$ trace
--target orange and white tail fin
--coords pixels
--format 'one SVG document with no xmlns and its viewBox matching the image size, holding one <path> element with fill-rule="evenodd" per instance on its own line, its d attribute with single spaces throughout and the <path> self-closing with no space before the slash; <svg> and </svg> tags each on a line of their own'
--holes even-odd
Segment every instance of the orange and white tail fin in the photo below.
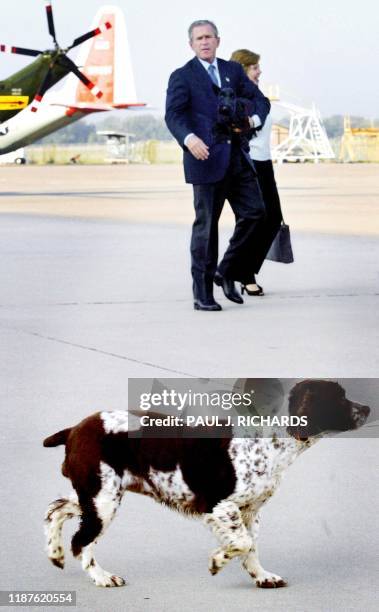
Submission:
<svg viewBox="0 0 379 612">
<path fill-rule="evenodd" d="M 116 6 L 106 5 L 100 8 L 94 18 L 91 29 L 95 28 L 108 22 L 112 24 L 110 28 L 105 28 L 102 33 L 82 44 L 75 60 L 76 65 L 95 85 L 94 91 L 100 90 L 103 94 L 99 99 L 72 74 L 68 75 L 64 80 L 64 85 L 59 91 L 55 91 L 51 98 L 50 103 L 61 104 L 78 108 L 93 108 L 93 110 L 103 110 L 112 108 L 125 108 L 129 106 L 145 106 L 137 101 L 133 71 L 128 42 L 125 20 L 122 10 Z"/>
</svg>

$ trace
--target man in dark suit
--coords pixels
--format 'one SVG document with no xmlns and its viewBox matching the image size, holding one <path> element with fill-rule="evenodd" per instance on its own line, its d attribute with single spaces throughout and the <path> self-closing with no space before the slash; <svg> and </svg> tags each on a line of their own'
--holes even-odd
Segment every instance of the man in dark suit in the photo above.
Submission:
<svg viewBox="0 0 379 612">
<path fill-rule="evenodd" d="M 270 109 L 270 102 L 246 76 L 240 64 L 216 58 L 216 51 L 220 42 L 216 26 L 210 20 L 195 21 L 189 28 L 189 43 L 196 56 L 192 60 L 171 74 L 168 84 L 165 119 L 169 129 L 184 150 L 184 168 L 186 182 L 193 184 L 196 219 L 193 225 L 191 245 L 194 309 L 212 311 L 221 310 L 221 306 L 213 299 L 213 282 L 222 287 L 226 297 L 237 303 L 244 302 L 234 286 L 234 281 L 246 282 L 251 274 L 251 262 L 249 258 L 258 222 L 264 215 L 264 206 L 253 166 L 248 153 L 243 149 L 241 137 L 237 133 L 221 138 L 215 137 L 214 127 L 218 116 L 218 88 L 232 88 L 237 97 L 247 99 L 250 105 L 248 120 L 251 128 L 256 129 L 262 126 Z M 226 198 L 229 202 L 235 215 L 236 225 L 225 254 L 217 269 L 218 251 L 218 221 Z"/>
</svg>

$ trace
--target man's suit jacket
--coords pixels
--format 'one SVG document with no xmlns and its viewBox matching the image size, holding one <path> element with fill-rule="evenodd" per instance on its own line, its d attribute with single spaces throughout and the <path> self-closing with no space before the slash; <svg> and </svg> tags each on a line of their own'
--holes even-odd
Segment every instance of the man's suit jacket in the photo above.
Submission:
<svg viewBox="0 0 379 612">
<path fill-rule="evenodd" d="M 165 120 L 168 128 L 183 149 L 185 178 L 187 183 L 198 184 L 214 183 L 221 180 L 225 175 L 230 162 L 231 148 L 231 140 L 216 143 L 212 129 L 217 120 L 218 97 L 212 82 L 199 60 L 195 57 L 182 67 L 173 72 L 170 77 L 167 91 Z M 257 114 L 263 124 L 270 109 L 270 102 L 260 91 L 258 87 L 248 79 L 241 65 L 235 62 L 217 59 L 221 81 L 221 87 L 232 87 L 237 95 L 252 101 L 251 115 Z M 189 133 L 193 133 L 204 141 L 211 148 L 209 157 L 206 161 L 197 160 L 184 145 L 184 139 Z"/>
</svg>

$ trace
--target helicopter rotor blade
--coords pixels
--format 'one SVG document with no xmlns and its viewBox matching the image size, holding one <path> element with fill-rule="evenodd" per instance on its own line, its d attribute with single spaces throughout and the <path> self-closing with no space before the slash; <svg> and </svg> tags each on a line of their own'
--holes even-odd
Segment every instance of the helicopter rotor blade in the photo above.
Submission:
<svg viewBox="0 0 379 612">
<path fill-rule="evenodd" d="M 74 39 L 74 40 L 71 46 L 67 48 L 67 51 L 79 45 L 85 41 L 104 32 L 112 27 L 112 24 L 109 22 L 105 22 L 98 27 Z"/>
<path fill-rule="evenodd" d="M 30 107 L 31 112 L 36 112 L 41 102 L 44 95 L 49 88 L 51 84 L 52 78 L 53 66 L 50 67 L 35 96 L 31 104 L 31 109 Z"/>
<path fill-rule="evenodd" d="M 8 45 L 0 44 L 0 52 L 19 54 L 24 55 L 33 56 L 37 56 L 43 53 L 42 51 L 25 48 L 12 46 Z"/>
<path fill-rule="evenodd" d="M 78 78 L 92 93 L 96 98 L 100 98 L 103 96 L 103 92 L 98 88 L 96 84 L 89 79 L 80 71 L 76 65 L 68 56 L 65 55 L 60 58 L 59 63 L 62 65 L 67 67 L 71 72 L 75 74 Z"/>
<path fill-rule="evenodd" d="M 47 0 L 46 0 L 45 5 L 48 24 L 48 28 L 49 32 L 52 37 L 55 44 L 56 45 L 58 44 L 56 38 L 54 22 L 52 7 L 52 5 L 51 1 Z"/>
</svg>

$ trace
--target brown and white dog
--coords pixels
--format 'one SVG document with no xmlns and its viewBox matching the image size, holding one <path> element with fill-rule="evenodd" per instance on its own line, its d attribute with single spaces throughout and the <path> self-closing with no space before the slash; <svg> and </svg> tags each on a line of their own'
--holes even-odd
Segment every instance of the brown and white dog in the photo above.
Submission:
<svg viewBox="0 0 379 612">
<path fill-rule="evenodd" d="M 286 582 L 279 576 L 264 570 L 259 562 L 257 544 L 260 507 L 272 496 L 280 481 L 284 470 L 325 432 L 355 429 L 364 424 L 370 411 L 368 407 L 347 400 L 343 388 L 334 381 L 306 380 L 295 385 L 289 396 L 289 415 L 307 416 L 308 427 L 288 428 L 289 438 L 232 438 L 232 432 L 224 438 L 184 438 L 182 431 L 178 437 L 162 438 L 128 437 L 128 413 L 121 411 L 95 413 L 73 427 L 61 431 L 45 439 L 44 446 L 51 447 L 66 444 L 66 454 L 62 469 L 63 475 L 70 478 L 75 491 L 67 498 L 54 500 L 49 506 L 45 517 L 48 555 L 53 564 L 63 569 L 64 555 L 62 540 L 62 529 L 65 519 L 80 517 L 80 527 L 71 540 L 73 556 L 81 558 L 82 566 L 97 586 L 123 586 L 124 579 L 102 569 L 93 556 L 93 546 L 112 521 L 125 491 L 141 493 L 184 513 L 201 518 L 211 529 L 220 546 L 210 554 L 209 569 L 213 576 L 234 557 L 240 557 L 244 568 L 251 576 L 258 587 L 269 588 L 286 586 Z"/>
</svg>

